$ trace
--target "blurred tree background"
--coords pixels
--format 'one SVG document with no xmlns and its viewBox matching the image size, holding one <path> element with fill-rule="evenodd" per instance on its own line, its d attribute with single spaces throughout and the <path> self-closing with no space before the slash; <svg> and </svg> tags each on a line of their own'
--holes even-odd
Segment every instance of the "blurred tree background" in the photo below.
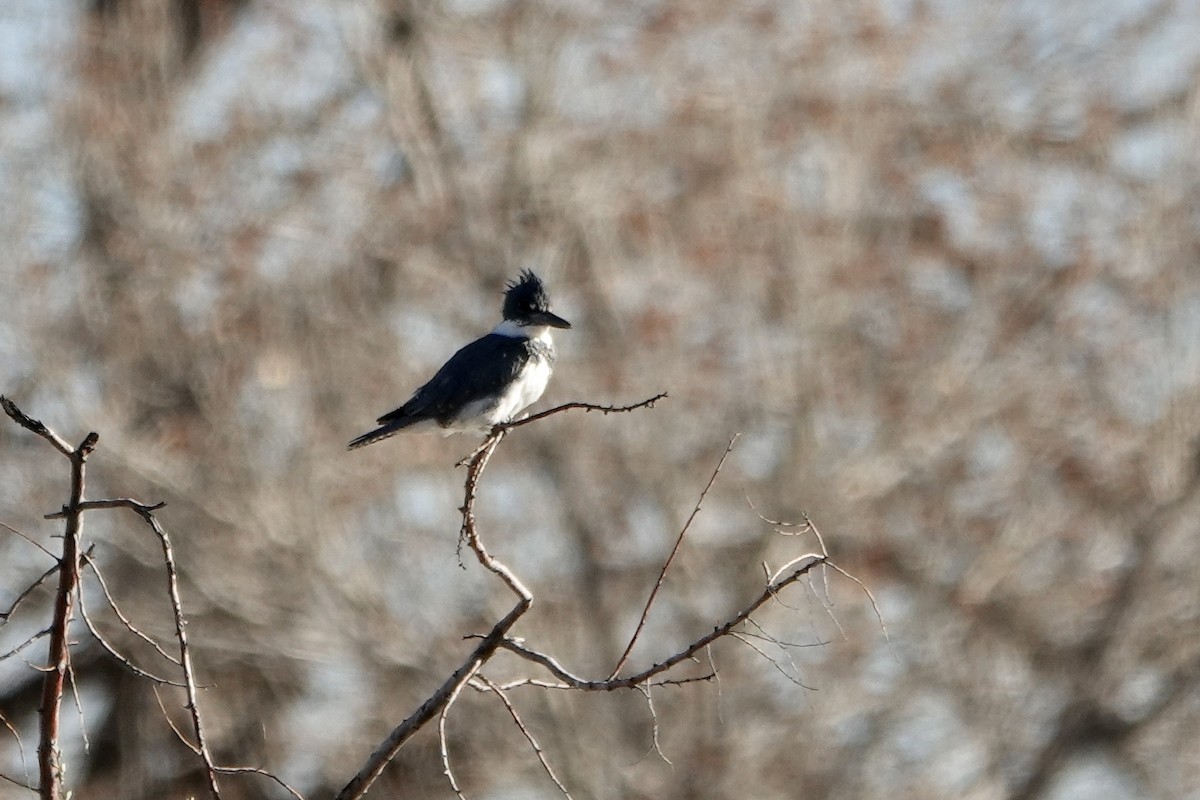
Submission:
<svg viewBox="0 0 1200 800">
<path fill-rule="evenodd" d="M 655 691 L 663 763 L 643 697 L 520 690 L 513 697 L 567 785 L 581 798 L 1200 798 L 1200 506 L 1194 446 L 1200 423 L 1200 5 L 1182 0 L 1068 0 L 1064 2 L 540 0 L 6 0 L 0 6 L 0 390 L 74 442 L 98 430 L 90 493 L 166 501 L 212 742 L 219 762 L 267 766 L 312 798 L 340 787 L 387 731 L 432 689 L 511 600 L 501 585 L 453 555 L 463 473 L 452 468 L 474 439 L 402 438 L 349 454 L 344 443 L 402 400 L 458 347 L 496 324 L 504 281 L 526 265 L 540 271 L 573 330 L 559 334 L 560 366 L 539 408 L 570 400 L 622 403 L 669 391 L 657 409 L 613 417 L 561 414 L 505 440 L 484 480 L 479 519 L 491 546 L 530 586 L 538 601 L 517 632 L 596 678 L 615 662 L 665 555 L 731 433 L 744 434 L 693 530 L 634 660 L 639 665 L 704 632 L 762 585 L 762 568 L 815 545 L 781 537 L 747 505 L 776 520 L 812 513 L 837 560 L 874 589 L 893 639 L 890 649 L 856 586 L 833 584 L 837 630 L 815 596 L 798 591 L 762 619 L 775 636 L 826 645 L 792 652 L 800 689 L 750 649 L 726 643 L 714 653 L 723 681 Z M 200 791 L 195 759 L 174 739 L 147 683 L 124 672 L 79 628 L 75 660 L 89 749 L 71 712 L 65 762 L 78 797 L 183 798 Z M 468 797 L 558 797 L 496 698 L 466 694 L 449 719 L 451 754 Z M 67 498 L 66 466 L 43 443 L 8 423 L 0 427 L 0 520 L 51 546 L 62 525 L 41 520 Z M 150 633 L 171 637 L 157 546 L 138 520 L 91 515 L 86 532 L 119 602 Z M 0 663 L 0 709 L 25 743 L 0 730 L 0 772 L 19 778 L 34 770 L 39 673 L 15 657 Z M 429 731 L 386 772 L 371 796 L 451 797 Z M 0 607 L 53 562 L 24 539 L 0 536 Z M 0 653 L 47 623 L 46 591 L 0 631 Z M 91 579 L 84 597 L 102 627 L 146 664 L 153 654 L 124 639 Z M 258 778 L 224 779 L 228 798 L 282 797 Z M 29 795 L 0 782 L 0 798 Z"/>
</svg>

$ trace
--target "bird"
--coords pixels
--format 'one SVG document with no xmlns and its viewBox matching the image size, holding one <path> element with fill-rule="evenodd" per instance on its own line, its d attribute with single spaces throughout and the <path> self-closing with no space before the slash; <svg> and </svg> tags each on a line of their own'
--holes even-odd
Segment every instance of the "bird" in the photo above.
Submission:
<svg viewBox="0 0 1200 800">
<path fill-rule="evenodd" d="M 501 321 L 491 332 L 459 349 L 407 402 L 377 419 L 378 427 L 351 440 L 347 448 L 355 449 L 381 441 L 402 432 L 438 432 L 445 436 L 467 432 L 487 433 L 499 424 L 510 422 L 524 409 L 538 400 L 546 389 L 557 357 L 550 329 L 571 329 L 571 323 L 551 311 L 548 293 L 542 280 L 531 270 L 526 269 L 506 285 Z"/>
</svg>

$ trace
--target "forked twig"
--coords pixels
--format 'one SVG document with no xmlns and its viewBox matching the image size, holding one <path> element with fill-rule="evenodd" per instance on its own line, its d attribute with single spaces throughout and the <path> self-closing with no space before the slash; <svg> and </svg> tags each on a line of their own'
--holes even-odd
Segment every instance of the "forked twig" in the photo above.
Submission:
<svg viewBox="0 0 1200 800">
<path fill-rule="evenodd" d="M 222 766 L 218 765 L 213 768 L 217 773 L 234 775 L 241 774 L 253 774 L 268 778 L 297 800 L 306 800 L 296 789 L 268 770 L 256 767 L 236 766 Z M 195 755 L 201 756 L 199 748 L 187 738 L 170 717 L 156 686 L 154 692 L 156 700 L 165 721 L 180 742 Z"/>
<path fill-rule="evenodd" d="M 477 675 L 473 680 L 473 684 L 477 682 L 485 687 L 482 691 L 491 691 L 501 700 L 516 725 L 533 750 L 540 763 L 547 775 L 567 800 L 573 800 L 572 796 L 555 773 L 548 761 L 542 748 L 525 724 L 504 689 L 482 675 Z"/>
<path fill-rule="evenodd" d="M 812 553 L 796 561 L 807 559 L 790 573 L 767 585 L 756 598 L 721 625 L 716 627 L 709 633 L 697 639 L 682 650 L 635 674 L 620 678 L 611 678 L 600 680 L 589 680 L 573 674 L 567 670 L 552 657 L 532 649 L 515 640 L 507 639 L 501 644 L 503 648 L 525 659 L 540 665 L 560 681 L 572 688 L 588 691 L 610 691 L 635 688 L 684 661 L 692 658 L 711 643 L 727 635 L 783 589 L 801 579 L 815 568 L 823 564 L 832 564 L 825 555 Z"/>
<path fill-rule="evenodd" d="M 136 627 L 132 622 L 121 610 L 117 604 L 98 565 L 91 556 L 91 550 L 84 554 L 84 561 L 92 570 L 101 588 L 102 593 L 111 609 L 126 629 L 148 644 L 162 657 L 177 666 L 182 666 L 179 659 L 169 653 L 153 638 Z"/>
<path fill-rule="evenodd" d="M 647 600 L 635 629 L 624 651 L 608 677 L 615 678 L 627 661 L 647 621 L 649 613 L 659 591 L 664 583 L 666 575 L 693 521 L 697 516 L 706 497 L 734 446 L 739 435 L 734 435 L 729 441 L 692 511 L 682 528 L 670 552 L 663 565 Z"/>
</svg>

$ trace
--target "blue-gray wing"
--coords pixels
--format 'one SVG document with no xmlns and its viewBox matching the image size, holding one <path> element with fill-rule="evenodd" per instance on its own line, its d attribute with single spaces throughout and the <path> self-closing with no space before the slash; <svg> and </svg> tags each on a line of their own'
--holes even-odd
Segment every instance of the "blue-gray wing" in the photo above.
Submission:
<svg viewBox="0 0 1200 800">
<path fill-rule="evenodd" d="M 409 423 L 432 418 L 444 424 L 450 423 L 459 410 L 472 403 L 497 394 L 518 375 L 532 356 L 530 340 L 493 334 L 488 334 L 458 350 L 428 382 L 416 391 L 411 399 L 401 407 L 379 418 L 380 425 L 403 421 Z"/>
</svg>

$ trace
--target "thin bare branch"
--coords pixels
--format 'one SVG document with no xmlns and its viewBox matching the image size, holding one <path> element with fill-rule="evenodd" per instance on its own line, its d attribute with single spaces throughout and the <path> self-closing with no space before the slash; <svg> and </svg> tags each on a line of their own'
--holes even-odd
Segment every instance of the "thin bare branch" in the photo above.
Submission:
<svg viewBox="0 0 1200 800">
<path fill-rule="evenodd" d="M 646 685 L 651 687 L 666 686 L 681 686 L 692 683 L 707 682 L 714 680 L 717 676 L 715 672 L 710 672 L 703 675 L 692 676 L 680 678 L 672 678 L 655 681 L 649 681 Z"/>
<path fill-rule="evenodd" d="M 7 782 L 19 788 L 27 790 L 34 793 L 38 793 L 38 789 L 28 783 L 13 778 L 1 772 L 0 773 L 0 780 Z"/>
<path fill-rule="evenodd" d="M 823 555 L 813 553 L 808 555 L 808 561 L 798 567 L 791 573 L 766 586 L 757 597 L 723 624 L 714 628 L 712 632 L 701 637 L 679 652 L 634 675 L 603 680 L 588 680 L 572 674 L 564 668 L 552 657 L 529 648 L 517 641 L 505 639 L 500 646 L 521 657 L 540 665 L 561 681 L 577 689 L 588 691 L 610 691 L 633 688 L 687 660 L 716 640 L 728 634 L 776 594 L 789 585 L 798 581 L 819 565 L 831 562 Z"/>
<path fill-rule="evenodd" d="M 16 528 L 0 521 L 0 526 L 7 530 L 11 533 L 25 540 L 42 551 L 51 558 L 57 561 L 57 557 L 54 553 L 37 541 L 32 537 Z"/>
<path fill-rule="evenodd" d="M 593 411 L 606 415 L 612 413 L 625 413 L 644 408 L 653 408 L 657 402 L 669 396 L 665 391 L 640 402 L 624 406 L 609 406 L 580 402 L 569 402 L 535 414 L 507 423 L 497 426 L 499 429 L 507 431 L 539 421 L 547 417 L 569 410 L 581 409 L 589 413 Z"/>
<path fill-rule="evenodd" d="M 234 766 L 216 766 L 215 768 L 218 773 L 231 775 L 244 774 L 250 774 L 262 776 L 272 781 L 297 800 L 305 800 L 302 794 L 293 787 L 274 774 L 264 769 L 256 767 Z"/>
<path fill-rule="evenodd" d="M 542 748 L 524 723 L 513 704 L 503 689 L 490 680 L 480 674 L 475 679 L 495 694 L 505 706 L 511 717 L 535 753 L 544 770 L 548 776 L 567 800 L 572 800 L 570 793 L 554 772 L 546 757 Z"/>
<path fill-rule="evenodd" d="M 80 731 L 85 753 L 90 752 L 91 748 L 90 738 L 87 731 L 87 723 L 82 703 L 79 692 L 78 685 L 72 662 L 69 657 L 67 667 L 69 669 L 67 673 L 72 695 L 80 725 Z"/>
<path fill-rule="evenodd" d="M 44 425 L 41 421 L 31 418 L 18 408 L 12 400 L 0 394 L 0 405 L 8 416 L 18 424 L 50 442 L 52 446 L 63 455 L 70 458 L 74 455 L 75 451 L 69 444 L 56 433 Z"/>
<path fill-rule="evenodd" d="M 828 645 L 829 641 L 804 642 L 791 642 L 780 639 L 769 633 L 757 622 L 751 617 L 746 620 L 746 624 L 757 629 L 758 633 L 747 630 L 740 631 L 740 635 L 771 643 L 782 649 L 788 648 L 805 649 L 803 648 L 822 647 Z"/>
<path fill-rule="evenodd" d="M 171 718 L 162 699 L 157 687 L 154 687 L 154 693 L 161 712 L 167 724 L 175 734 L 179 741 L 196 755 L 200 756 L 200 750 L 194 743 L 187 739 L 186 735 L 180 730 Z"/>
<path fill-rule="evenodd" d="M 80 512 L 104 509 L 129 508 L 141 513 L 155 511 L 165 507 L 166 503 L 162 502 L 150 505 L 144 504 L 132 498 L 111 498 L 96 500 L 86 500 L 77 505 Z M 49 520 L 65 518 L 67 512 L 63 510 L 44 515 L 45 519 Z"/>
<path fill-rule="evenodd" d="M 44 582 L 60 568 L 56 564 L 49 568 L 37 579 L 17 596 L 6 612 L 0 613 L 0 625 L 6 624 L 12 615 L 23 601 L 35 591 Z"/>
<path fill-rule="evenodd" d="M 268 770 L 256 767 L 238 766 L 218 766 L 213 767 L 218 774 L 254 774 L 267 778 L 275 783 L 297 800 L 306 800 L 296 789 Z M 159 693 L 155 686 L 154 693 L 161 712 L 166 723 L 181 743 L 197 756 L 201 755 L 199 748 L 187 738 L 170 717 Z"/>
<path fill-rule="evenodd" d="M 134 664 L 130 659 L 121 653 L 102 635 L 89 615 L 81 593 L 79 606 L 80 614 L 88 630 L 105 651 L 107 652 L 133 674 L 160 684 L 184 687 L 183 683 L 158 676 L 143 669 Z"/>
<path fill-rule="evenodd" d="M 730 634 L 731 637 L 747 646 L 770 663 L 782 675 L 790 682 L 799 687 L 812 690 L 812 688 L 803 683 L 799 678 L 787 671 L 779 661 L 771 656 L 740 631 L 732 631 Z M 789 658 L 789 662 L 794 670 L 796 665 Z"/>
<path fill-rule="evenodd" d="M 38 640 L 50 634 L 51 630 L 48 628 L 40 631 L 30 636 L 20 644 L 7 652 L 0 654 L 0 661 L 2 661 L 16 655 L 29 646 Z"/>
<path fill-rule="evenodd" d="M 150 506 L 129 500 L 124 505 L 139 514 L 150 526 L 158 538 L 162 549 L 167 578 L 167 586 L 174 619 L 177 640 L 179 644 L 179 662 L 182 668 L 188 702 L 187 707 L 190 713 L 200 757 L 204 765 L 209 792 L 214 800 L 221 800 L 216 768 L 206 742 L 197 696 L 197 690 L 186 631 L 186 626 L 178 584 L 178 575 L 171 543 L 165 530 L 152 512 L 162 504 Z"/>
<path fill-rule="evenodd" d="M 108 605 L 127 630 L 150 645 L 157 653 L 176 666 L 182 666 L 178 658 L 169 653 L 152 637 L 138 629 L 126 615 L 121 611 L 109 589 L 108 585 L 98 565 L 89 552 L 84 554 L 84 560 L 91 568 L 101 588 Z M 150 508 L 159 508 L 161 504 Z"/>
<path fill-rule="evenodd" d="M 666 575 L 692 523 L 697 516 L 708 493 L 717 478 L 739 435 L 734 435 L 729 441 L 706 485 L 700 494 L 692 511 L 679 533 L 675 542 L 661 569 L 655 584 L 651 591 L 634 631 L 624 651 L 608 677 L 611 679 L 615 677 L 625 665 L 647 620 L 649 613 L 659 591 L 664 583 Z"/>
<path fill-rule="evenodd" d="M 446 730 L 447 719 L 449 711 L 460 694 L 463 687 L 470 681 L 472 676 L 468 676 L 467 680 L 457 685 L 453 690 L 439 714 L 438 727 L 438 732 L 440 753 L 443 766 L 443 773 L 446 777 L 452 790 L 459 800 L 466 800 L 458 784 L 450 763 Z"/>
<path fill-rule="evenodd" d="M 666 756 L 661 746 L 659 735 L 659 723 L 656 710 L 653 703 L 650 685 L 643 683 L 634 688 L 644 696 L 651 717 L 652 725 L 651 733 L 652 735 L 652 747 L 654 751 L 664 763 L 673 766 L 673 762 Z"/>
<path fill-rule="evenodd" d="M 892 644 L 886 623 L 874 595 L 862 580 L 830 561 L 829 566 L 845 577 L 856 583 L 868 598 L 879 623 L 886 642 L 891 650 Z M 898 658 L 898 657 L 893 649 L 893 657 Z"/>
<path fill-rule="evenodd" d="M 22 768 L 25 773 L 25 780 L 27 784 L 29 779 L 28 766 L 26 759 L 24 744 L 19 732 L 4 715 L 0 712 L 0 721 L 13 737 L 16 742 Z M 36 791 L 33 787 L 22 784 L 17 785 Z"/>
<path fill-rule="evenodd" d="M 167 588 L 173 615 L 176 636 L 179 646 L 179 663 L 182 668 L 188 708 L 196 738 L 197 752 L 203 762 L 209 794 L 215 800 L 220 800 L 219 784 L 217 778 L 217 770 L 206 742 L 202 717 L 198 703 L 198 694 L 186 631 L 186 624 L 179 590 L 177 569 L 172 545 L 169 536 L 153 512 L 165 504 L 146 504 L 131 498 L 117 498 L 108 500 L 96 501 L 92 508 L 127 508 L 138 514 L 151 528 L 158 539 L 162 550 L 167 580 Z"/>
</svg>

